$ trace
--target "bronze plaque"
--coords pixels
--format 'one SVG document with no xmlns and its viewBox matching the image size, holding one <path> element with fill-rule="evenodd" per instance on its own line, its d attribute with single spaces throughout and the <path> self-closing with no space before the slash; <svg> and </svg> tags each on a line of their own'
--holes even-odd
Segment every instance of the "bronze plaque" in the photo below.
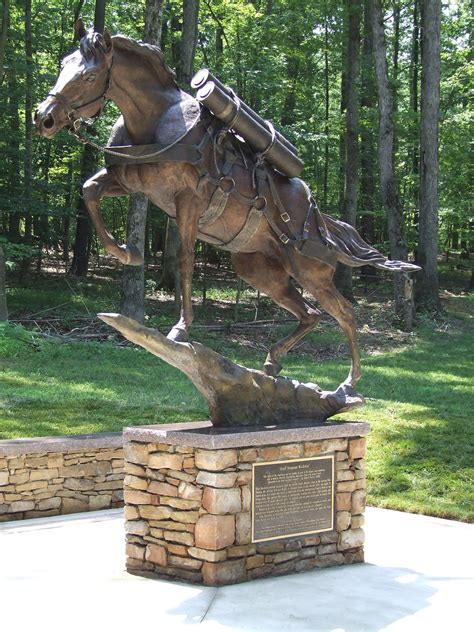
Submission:
<svg viewBox="0 0 474 632">
<path fill-rule="evenodd" d="M 334 455 L 329 456 L 261 463 L 253 464 L 252 479 L 252 542 L 259 542 L 333 530 L 334 523 Z"/>
</svg>

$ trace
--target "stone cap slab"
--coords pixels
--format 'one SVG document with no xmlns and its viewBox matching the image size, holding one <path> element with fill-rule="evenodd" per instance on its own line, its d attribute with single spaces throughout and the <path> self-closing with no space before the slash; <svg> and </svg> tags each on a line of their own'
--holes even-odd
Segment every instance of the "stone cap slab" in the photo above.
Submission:
<svg viewBox="0 0 474 632">
<path fill-rule="evenodd" d="M 370 431 L 370 425 L 364 422 L 354 422 L 296 423 L 286 425 L 270 426 L 226 427 L 220 428 L 212 425 L 211 421 L 143 426 L 123 428 L 124 441 L 129 442 L 133 441 L 144 443 L 162 443 L 170 445 L 178 445 L 208 449 L 218 449 L 303 442 L 337 438 L 358 437 L 367 435 Z"/>
<path fill-rule="evenodd" d="M 90 434 L 46 437 L 8 440 L 0 440 L 0 456 L 61 452 L 78 452 L 97 449 L 115 449 L 123 447 L 122 433 L 102 433 L 98 434 Z"/>
</svg>

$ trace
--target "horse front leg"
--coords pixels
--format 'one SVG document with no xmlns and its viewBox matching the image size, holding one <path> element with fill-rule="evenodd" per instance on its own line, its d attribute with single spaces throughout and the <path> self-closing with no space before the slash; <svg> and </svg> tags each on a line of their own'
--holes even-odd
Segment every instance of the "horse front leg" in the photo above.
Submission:
<svg viewBox="0 0 474 632">
<path fill-rule="evenodd" d="M 143 257 L 139 251 L 135 246 L 119 245 L 107 229 L 104 223 L 99 206 L 100 200 L 104 197 L 119 197 L 128 193 L 118 182 L 113 174 L 106 169 L 103 169 L 97 173 L 85 182 L 83 186 L 83 197 L 85 205 L 102 244 L 106 251 L 118 259 L 122 263 L 128 265 L 141 265 L 143 262 Z"/>
<path fill-rule="evenodd" d="M 181 306 L 181 311 L 180 318 L 177 324 L 172 328 L 167 337 L 172 340 L 178 342 L 183 342 L 189 340 L 189 330 L 193 321 L 192 292 L 192 279 L 194 270 L 195 254 L 195 244 L 197 236 L 197 216 L 195 210 L 195 205 L 189 195 L 184 195 L 176 200 L 176 219 L 180 240 L 178 255 L 178 261 L 180 276 Z M 179 291 L 177 287 L 175 291 Z"/>
</svg>

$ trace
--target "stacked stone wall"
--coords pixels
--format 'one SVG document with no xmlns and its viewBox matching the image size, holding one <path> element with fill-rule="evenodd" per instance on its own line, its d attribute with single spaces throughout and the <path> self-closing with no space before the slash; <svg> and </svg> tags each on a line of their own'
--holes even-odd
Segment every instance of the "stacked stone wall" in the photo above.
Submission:
<svg viewBox="0 0 474 632">
<path fill-rule="evenodd" d="M 255 447 L 211 450 L 158 443 L 132 441 L 124 444 L 125 468 L 124 491 L 127 544 L 127 567 L 130 572 L 180 579 L 210 585 L 228 584 L 262 577 L 363 561 L 365 490 L 365 437 L 354 437 Z M 251 543 L 251 493 L 252 463 L 328 455 L 335 455 L 335 525 L 334 531 L 257 543 Z"/>
<path fill-rule="evenodd" d="M 108 435 L 60 437 L 0 442 L 0 522 L 104 509 L 123 506 L 123 452 L 121 435 L 116 433 Z"/>
</svg>

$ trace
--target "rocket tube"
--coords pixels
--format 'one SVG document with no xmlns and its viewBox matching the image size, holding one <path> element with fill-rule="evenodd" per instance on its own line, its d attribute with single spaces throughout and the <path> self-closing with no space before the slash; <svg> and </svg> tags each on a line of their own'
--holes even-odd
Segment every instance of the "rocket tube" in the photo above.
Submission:
<svg viewBox="0 0 474 632">
<path fill-rule="evenodd" d="M 227 124 L 232 124 L 232 128 L 245 139 L 254 150 L 265 155 L 265 159 L 284 174 L 290 177 L 295 177 L 300 174 L 304 166 L 303 162 L 286 147 L 281 142 L 278 138 L 274 139 L 270 130 L 259 123 L 244 109 L 240 100 L 236 102 L 227 92 L 223 90 L 214 82 L 209 81 L 199 89 L 195 98 L 213 112 L 215 116 Z"/>
<path fill-rule="evenodd" d="M 232 96 L 232 91 L 229 87 L 225 85 L 207 69 L 200 69 L 194 76 L 191 82 L 192 87 L 197 90 L 205 86 L 207 82 L 211 81 L 215 83 L 217 87 L 230 96 Z M 246 111 L 249 115 L 261 125 L 267 128 L 267 126 L 265 122 L 255 111 L 242 101 L 241 102 L 241 108 Z M 282 135 L 277 130 L 276 132 L 277 139 L 290 151 L 297 156 L 298 152 L 297 148 Z"/>
</svg>

